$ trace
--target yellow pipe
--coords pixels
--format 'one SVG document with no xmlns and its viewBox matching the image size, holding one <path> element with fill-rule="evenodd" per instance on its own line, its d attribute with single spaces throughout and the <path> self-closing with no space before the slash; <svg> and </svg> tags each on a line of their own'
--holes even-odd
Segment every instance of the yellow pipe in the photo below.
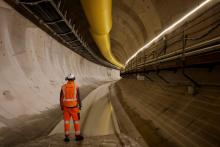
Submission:
<svg viewBox="0 0 220 147">
<path fill-rule="evenodd" d="M 100 50 L 104 57 L 108 60 L 113 64 L 119 67 L 119 68 L 123 68 L 125 66 L 118 62 L 112 54 L 111 51 L 110 38 L 109 34 L 111 30 L 112 26 L 112 0 L 81 0 L 81 3 L 83 7 L 85 13 L 91 28 L 90 29 L 91 35 L 92 33 L 93 38 Z"/>
<path fill-rule="evenodd" d="M 121 68 L 124 66 L 120 64 L 114 57 L 111 53 L 110 44 L 110 39 L 109 34 L 105 35 L 97 35 L 92 33 L 92 35 L 97 44 L 97 45 L 101 50 L 101 52 L 105 58 L 106 58 L 112 63 Z"/>
</svg>

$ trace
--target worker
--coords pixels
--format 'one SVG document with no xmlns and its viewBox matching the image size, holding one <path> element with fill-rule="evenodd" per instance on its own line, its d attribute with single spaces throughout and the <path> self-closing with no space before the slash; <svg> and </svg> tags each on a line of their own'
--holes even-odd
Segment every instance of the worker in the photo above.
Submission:
<svg viewBox="0 0 220 147">
<path fill-rule="evenodd" d="M 62 86 L 60 94 L 60 106 L 64 116 L 64 126 L 65 136 L 64 140 L 65 142 L 69 142 L 70 141 L 69 137 L 70 123 L 71 116 L 74 122 L 75 136 L 75 140 L 78 141 L 82 140 L 84 139 L 80 132 L 79 116 L 79 112 L 81 109 L 81 103 L 79 89 L 75 81 L 75 77 L 71 72 L 66 78 L 67 83 Z"/>
</svg>

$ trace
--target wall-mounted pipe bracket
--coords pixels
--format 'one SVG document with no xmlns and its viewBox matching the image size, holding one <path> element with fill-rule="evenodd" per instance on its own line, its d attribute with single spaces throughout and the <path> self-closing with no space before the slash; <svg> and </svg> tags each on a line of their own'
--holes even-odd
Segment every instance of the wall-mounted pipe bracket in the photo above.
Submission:
<svg viewBox="0 0 220 147">
<path fill-rule="evenodd" d="M 183 76 L 187 79 L 194 85 L 198 87 L 200 87 L 200 85 L 193 79 L 188 75 L 186 74 L 184 68 L 182 71 Z"/>
<path fill-rule="evenodd" d="M 147 74 L 144 74 L 144 77 L 149 80 L 149 81 L 154 82 Z"/>
<path fill-rule="evenodd" d="M 159 75 L 159 72 L 157 70 L 156 74 L 158 78 L 159 78 L 167 84 L 171 83 L 163 77 L 164 76 Z"/>
</svg>

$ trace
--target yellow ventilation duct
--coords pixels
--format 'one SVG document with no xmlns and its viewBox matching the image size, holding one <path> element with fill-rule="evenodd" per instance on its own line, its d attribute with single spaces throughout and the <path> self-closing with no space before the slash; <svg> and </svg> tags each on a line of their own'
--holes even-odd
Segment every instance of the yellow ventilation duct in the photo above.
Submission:
<svg viewBox="0 0 220 147">
<path fill-rule="evenodd" d="M 83 7 L 85 13 L 91 28 L 90 27 L 90 31 L 94 40 L 99 48 L 104 57 L 113 64 L 119 67 L 119 68 L 123 68 L 124 66 L 115 59 L 111 52 L 110 38 L 109 34 L 112 27 L 112 0 L 81 0 L 81 3 Z"/>
</svg>

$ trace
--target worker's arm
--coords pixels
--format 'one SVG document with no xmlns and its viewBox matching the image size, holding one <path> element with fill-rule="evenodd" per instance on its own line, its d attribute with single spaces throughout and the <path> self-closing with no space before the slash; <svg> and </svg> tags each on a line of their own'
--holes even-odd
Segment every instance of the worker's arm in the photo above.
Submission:
<svg viewBox="0 0 220 147">
<path fill-rule="evenodd" d="M 61 88 L 60 95 L 60 107 L 62 111 L 63 109 L 63 99 L 64 97 L 62 89 Z"/>
<path fill-rule="evenodd" d="M 80 94 L 79 87 L 77 87 L 77 96 L 78 106 L 81 111 L 81 105 L 82 107 L 81 103 Z"/>
</svg>

